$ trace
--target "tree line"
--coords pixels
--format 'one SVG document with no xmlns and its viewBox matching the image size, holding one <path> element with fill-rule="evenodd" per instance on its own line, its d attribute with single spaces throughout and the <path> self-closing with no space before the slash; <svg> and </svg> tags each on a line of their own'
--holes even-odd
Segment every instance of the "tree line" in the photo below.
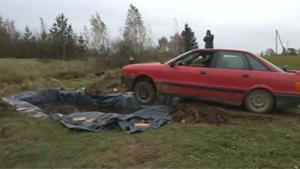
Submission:
<svg viewBox="0 0 300 169">
<path fill-rule="evenodd" d="M 185 23 L 184 30 L 180 33 L 176 33 L 169 37 L 162 37 L 158 39 L 158 45 L 152 45 L 154 44 L 151 39 L 146 33 L 146 28 L 140 12 L 137 7 L 131 4 L 128 10 L 124 28 L 120 38 L 112 40 L 109 37 L 107 27 L 98 12 L 91 16 L 89 20 L 90 24 L 89 29 L 86 25 L 83 32 L 79 33 L 75 33 L 71 24 L 63 13 L 58 15 L 52 25 L 48 30 L 46 27 L 43 18 L 40 18 L 40 31 L 34 34 L 27 25 L 23 31 L 18 31 L 13 20 L 6 19 L 0 16 L 0 58 L 28 58 L 51 59 L 60 59 L 64 60 L 75 59 L 82 59 L 91 56 L 95 56 L 100 59 L 111 59 L 120 64 L 126 62 L 129 56 L 135 57 L 138 60 L 147 60 L 156 59 L 156 57 L 170 57 L 195 48 L 198 48 L 197 40 L 194 33 L 189 25 Z"/>
</svg>

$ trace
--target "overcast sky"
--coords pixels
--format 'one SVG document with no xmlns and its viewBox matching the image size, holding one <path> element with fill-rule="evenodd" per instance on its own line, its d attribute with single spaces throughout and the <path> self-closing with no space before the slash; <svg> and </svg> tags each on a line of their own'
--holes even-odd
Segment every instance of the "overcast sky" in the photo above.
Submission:
<svg viewBox="0 0 300 169">
<path fill-rule="evenodd" d="M 140 11 L 146 26 L 148 35 L 152 36 L 154 40 L 162 36 L 169 36 L 173 34 L 177 31 L 182 31 L 184 23 L 188 23 L 197 35 L 199 47 L 204 47 L 203 37 L 207 29 L 210 29 L 215 36 L 215 48 L 229 48 L 249 50 L 258 53 L 263 50 L 270 47 L 275 49 L 275 29 L 278 29 L 286 46 L 288 41 L 289 47 L 300 48 L 300 0 L 196 0 L 96 0 L 0 0 L 0 15 L 6 18 L 15 20 L 18 29 L 23 29 L 27 25 L 34 31 L 39 31 L 39 17 L 44 18 L 46 24 L 49 28 L 58 14 L 63 13 L 68 17 L 76 32 L 82 32 L 84 25 L 89 25 L 89 19 L 92 14 L 98 12 L 108 27 L 109 32 L 112 39 L 120 36 L 125 20 L 128 8 L 131 3 L 137 7 Z"/>
</svg>

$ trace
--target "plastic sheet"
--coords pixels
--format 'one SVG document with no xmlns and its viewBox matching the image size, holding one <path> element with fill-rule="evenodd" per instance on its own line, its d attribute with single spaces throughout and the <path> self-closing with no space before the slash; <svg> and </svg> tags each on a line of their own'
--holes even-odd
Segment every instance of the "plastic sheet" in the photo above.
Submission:
<svg viewBox="0 0 300 169">
<path fill-rule="evenodd" d="M 42 90 L 26 92 L 4 99 L 9 103 L 15 107 L 19 111 L 32 117 L 43 118 L 50 117 L 61 122 L 65 126 L 69 128 L 97 132 L 104 131 L 117 126 L 123 131 L 130 133 L 139 132 L 143 132 L 158 128 L 163 125 L 172 121 L 171 113 L 172 107 L 164 105 L 152 105 L 148 106 L 140 105 L 131 93 L 117 93 L 101 95 L 90 95 L 83 90 L 75 91 L 69 91 L 51 88 Z M 96 107 L 100 109 L 113 108 L 117 111 L 122 111 L 122 109 L 129 109 L 133 112 L 129 114 L 122 112 L 113 112 L 91 111 L 77 111 L 66 114 L 61 114 L 60 112 L 50 111 L 46 111 L 45 107 L 50 105 L 54 107 L 58 105 L 64 105 L 62 104 L 78 106 L 89 106 Z"/>
</svg>

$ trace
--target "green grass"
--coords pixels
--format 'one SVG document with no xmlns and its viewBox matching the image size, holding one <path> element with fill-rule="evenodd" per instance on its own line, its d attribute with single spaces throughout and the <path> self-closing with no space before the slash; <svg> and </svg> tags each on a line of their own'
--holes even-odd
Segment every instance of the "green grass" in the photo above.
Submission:
<svg viewBox="0 0 300 169">
<path fill-rule="evenodd" d="M 152 132 L 146 133 L 129 135 L 119 131 L 116 129 L 101 133 L 93 133 L 73 131 L 62 127 L 59 123 L 49 120 L 44 120 L 34 119 L 17 114 L 0 118 L 0 168 L 72 168 L 76 167 L 85 168 L 293 168 L 300 165 L 300 125 L 277 121 L 263 120 L 249 121 L 251 120 L 235 120 L 234 123 L 218 126 L 206 124 L 174 124 L 165 126 Z"/>
<path fill-rule="evenodd" d="M 36 119 L 20 114 L 9 108 L 0 108 L 0 168 L 295 168 L 300 168 L 300 124 L 296 121 L 261 119 L 252 120 L 242 119 L 231 119 L 228 123 L 218 126 L 211 124 L 170 124 L 152 132 L 137 134 L 127 134 L 115 129 L 100 133 L 81 132 L 67 129 L 57 122 L 48 119 L 44 120 Z M 65 87 L 69 89 L 80 88 L 101 80 L 104 78 L 92 75 L 93 70 L 88 71 L 78 78 L 63 78 L 60 72 L 67 72 L 71 69 L 63 68 L 58 70 L 56 66 L 69 63 L 40 63 L 35 60 L 1 60 L 0 61 L 0 81 L 8 83 L 0 87 L 0 95 L 8 95 L 26 90 L 31 90 L 44 87 Z M 294 68 L 300 68 L 300 58 L 292 57 L 293 61 L 285 61 L 291 57 L 279 58 L 266 58 L 277 64 L 293 63 Z M 39 65 L 32 75 L 28 65 Z M 15 67 L 11 69 L 1 67 L 1 66 L 15 63 Z M 107 71 L 107 74 L 115 74 L 115 71 Z M 17 82 L 17 78 L 24 79 Z M 4 71 L 9 71 L 6 76 Z M 55 70 L 50 71 L 53 66 Z"/>
<path fill-rule="evenodd" d="M 287 65 L 289 69 L 293 69 L 300 70 L 300 56 L 270 56 L 272 57 L 267 57 L 265 58 L 274 64 L 280 67 L 282 67 L 286 65 Z"/>
</svg>

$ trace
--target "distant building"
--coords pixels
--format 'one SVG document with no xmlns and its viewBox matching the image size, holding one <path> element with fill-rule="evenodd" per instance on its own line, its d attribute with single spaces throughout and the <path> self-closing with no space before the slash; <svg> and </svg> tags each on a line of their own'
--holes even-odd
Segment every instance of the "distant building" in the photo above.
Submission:
<svg viewBox="0 0 300 169">
<path fill-rule="evenodd" d="M 296 53 L 298 53 L 296 49 L 294 48 L 288 48 L 286 51 L 286 55 L 293 56 L 297 56 L 298 54 Z"/>
</svg>

